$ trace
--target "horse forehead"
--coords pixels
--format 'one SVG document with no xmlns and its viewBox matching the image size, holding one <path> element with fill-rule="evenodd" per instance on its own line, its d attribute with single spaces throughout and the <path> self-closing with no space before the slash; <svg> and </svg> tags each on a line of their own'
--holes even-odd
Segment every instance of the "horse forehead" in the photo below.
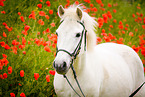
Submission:
<svg viewBox="0 0 145 97">
<path fill-rule="evenodd" d="M 62 22 L 62 24 L 58 27 L 57 31 L 60 32 L 74 32 L 75 31 L 76 32 L 84 29 L 83 28 L 77 21 L 74 22 Z"/>
</svg>

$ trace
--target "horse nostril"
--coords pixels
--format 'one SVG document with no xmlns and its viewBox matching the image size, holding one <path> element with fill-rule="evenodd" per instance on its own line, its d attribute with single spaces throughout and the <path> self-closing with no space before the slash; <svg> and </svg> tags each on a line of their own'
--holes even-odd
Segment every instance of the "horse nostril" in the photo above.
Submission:
<svg viewBox="0 0 145 97">
<path fill-rule="evenodd" d="M 63 62 L 62 67 L 64 69 L 65 69 L 67 65 L 66 66 L 66 62 Z"/>
</svg>

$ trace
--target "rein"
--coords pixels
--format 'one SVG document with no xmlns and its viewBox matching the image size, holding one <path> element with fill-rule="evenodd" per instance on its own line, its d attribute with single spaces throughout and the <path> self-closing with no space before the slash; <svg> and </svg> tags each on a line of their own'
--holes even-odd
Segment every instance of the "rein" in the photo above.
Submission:
<svg viewBox="0 0 145 97">
<path fill-rule="evenodd" d="M 74 58 L 75 60 L 80 51 L 83 38 L 83 34 L 84 36 L 84 49 L 86 52 L 86 34 L 87 30 L 85 28 L 84 24 L 82 22 L 78 21 L 76 22 L 80 23 L 83 27 L 83 30 L 81 36 L 81 38 L 73 53 L 71 53 L 68 51 L 64 49 L 58 49 L 57 47 L 56 56 L 58 52 L 62 51 L 66 53 L 71 56 L 72 62 L 71 60 L 70 68 L 71 68 L 73 72 L 74 78 L 79 88 L 79 89 L 81 92 L 83 96 L 84 97 L 86 96 L 84 94 L 77 79 L 76 73 L 74 68 L 73 65 Z M 80 97 L 81 97 L 79 93 L 76 92 L 76 91 L 71 84 L 66 75 L 63 75 L 64 77 L 67 81 L 70 86 L 76 94 Z M 61 24 L 63 22 L 62 20 Z"/>
</svg>

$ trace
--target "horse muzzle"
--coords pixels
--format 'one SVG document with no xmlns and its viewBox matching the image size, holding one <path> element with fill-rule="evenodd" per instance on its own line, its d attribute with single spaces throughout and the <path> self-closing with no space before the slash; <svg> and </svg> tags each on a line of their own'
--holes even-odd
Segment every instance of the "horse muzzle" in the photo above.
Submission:
<svg viewBox="0 0 145 97">
<path fill-rule="evenodd" d="M 66 62 L 64 61 L 60 63 L 61 62 L 54 61 L 53 64 L 54 69 L 55 69 L 58 74 L 62 74 L 62 75 L 66 74 L 69 68 Z"/>
</svg>

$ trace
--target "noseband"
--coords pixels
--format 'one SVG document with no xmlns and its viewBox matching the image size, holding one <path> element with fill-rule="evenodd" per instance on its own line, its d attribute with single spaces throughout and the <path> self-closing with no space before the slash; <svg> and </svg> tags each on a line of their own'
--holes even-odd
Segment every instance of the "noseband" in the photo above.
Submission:
<svg viewBox="0 0 145 97">
<path fill-rule="evenodd" d="M 71 56 L 71 62 L 70 67 L 72 70 L 74 75 L 74 79 L 75 79 L 78 86 L 83 96 L 85 97 L 85 96 L 81 88 L 77 79 L 76 73 L 74 69 L 73 64 L 74 58 L 75 60 L 80 51 L 83 38 L 84 35 L 84 49 L 86 52 L 86 34 L 87 30 L 85 28 L 84 24 L 82 22 L 78 21 L 76 22 L 80 23 L 83 27 L 83 29 L 81 34 L 81 38 L 78 44 L 73 52 L 74 53 L 71 53 L 68 51 L 64 49 L 58 49 L 57 47 L 56 55 L 57 57 L 58 52 L 60 52 L 61 51 L 66 53 Z M 80 97 L 81 97 L 75 90 L 68 79 L 66 75 L 62 75 L 64 76 L 64 79 L 65 77 L 67 81 L 70 86 L 76 94 Z M 62 20 L 61 24 L 63 22 Z"/>
</svg>

